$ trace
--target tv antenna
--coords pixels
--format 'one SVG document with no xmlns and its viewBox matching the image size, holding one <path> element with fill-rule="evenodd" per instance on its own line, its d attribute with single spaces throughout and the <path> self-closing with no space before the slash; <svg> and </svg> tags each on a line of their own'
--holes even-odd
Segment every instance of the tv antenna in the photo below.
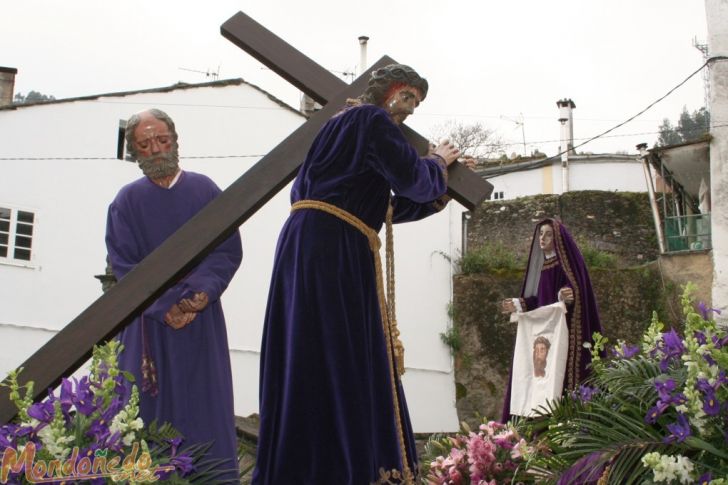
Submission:
<svg viewBox="0 0 728 485">
<path fill-rule="evenodd" d="M 523 152 L 524 158 L 528 156 L 526 143 L 525 132 L 525 123 L 524 118 L 522 113 L 519 113 L 518 119 L 514 119 L 501 115 L 500 118 L 505 120 L 510 121 L 516 124 L 516 128 L 520 126 L 522 133 L 522 139 L 524 154 Z"/>
<path fill-rule="evenodd" d="M 218 65 L 217 71 L 210 71 L 212 70 L 208 69 L 205 71 L 203 71 L 192 69 L 180 67 L 178 69 L 190 72 L 194 72 L 196 73 L 203 74 L 207 77 L 212 78 L 213 81 L 218 80 L 219 76 L 219 74 L 220 66 Z"/>
<path fill-rule="evenodd" d="M 704 87 L 704 106 L 707 111 L 708 109 L 710 97 L 710 69 L 703 69 L 703 74 L 702 72 Z M 708 49 L 708 44 L 698 43 L 697 37 L 694 37 L 692 41 L 693 46 L 702 53 L 704 61 L 707 61 L 709 56 Z"/>
</svg>

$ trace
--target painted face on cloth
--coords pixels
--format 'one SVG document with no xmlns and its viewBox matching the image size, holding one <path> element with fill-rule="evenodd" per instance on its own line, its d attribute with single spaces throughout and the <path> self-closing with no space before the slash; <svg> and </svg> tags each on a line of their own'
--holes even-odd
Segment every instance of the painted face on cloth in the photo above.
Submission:
<svg viewBox="0 0 728 485">
<path fill-rule="evenodd" d="M 422 99 L 421 93 L 416 88 L 406 85 L 399 88 L 395 89 L 393 93 L 388 97 L 384 104 L 384 108 L 390 115 L 395 123 L 399 125 L 410 115 L 414 113 L 414 111 L 419 105 Z"/>
</svg>

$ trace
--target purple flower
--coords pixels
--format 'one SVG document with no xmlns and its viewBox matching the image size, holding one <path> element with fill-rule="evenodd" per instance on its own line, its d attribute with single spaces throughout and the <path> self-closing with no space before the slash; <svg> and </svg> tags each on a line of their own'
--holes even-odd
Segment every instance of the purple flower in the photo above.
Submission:
<svg viewBox="0 0 728 485">
<path fill-rule="evenodd" d="M 649 409 L 645 417 L 645 422 L 649 424 L 654 424 L 659 416 L 666 410 L 669 404 L 658 400 L 655 406 Z"/>
<path fill-rule="evenodd" d="M 704 345 L 707 343 L 707 339 L 704 333 L 700 331 L 695 331 L 694 334 L 695 339 L 697 340 L 700 345 Z"/>
<path fill-rule="evenodd" d="M 712 478 L 712 473 L 708 472 L 704 474 L 698 479 L 698 484 L 701 485 L 707 485 L 711 482 Z"/>
<path fill-rule="evenodd" d="M 715 395 L 715 391 L 711 388 L 710 390 L 704 393 L 703 411 L 710 416 L 715 416 L 719 414 L 720 410 L 720 403 Z"/>
<path fill-rule="evenodd" d="M 79 412 L 87 416 L 91 415 L 97 409 L 94 403 L 94 397 L 89 380 L 87 376 L 83 376 L 80 381 L 77 382 L 76 389 L 76 395 L 71 399 Z"/>
<path fill-rule="evenodd" d="M 679 359 L 684 351 L 684 347 L 681 338 L 674 329 L 669 332 L 662 333 L 662 339 L 655 350 L 659 350 L 664 356 L 659 365 L 662 372 L 666 372 L 672 359 Z"/>
<path fill-rule="evenodd" d="M 182 439 L 178 437 L 170 439 L 166 440 L 169 442 L 171 449 L 171 456 L 176 456 L 177 454 L 178 449 L 182 441 Z"/>
<path fill-rule="evenodd" d="M 672 393 L 676 387 L 675 379 L 669 378 L 663 382 L 661 381 L 655 381 L 654 385 L 658 393 L 660 400 L 665 401 L 669 401 Z"/>
<path fill-rule="evenodd" d="M 186 476 L 194 471 L 193 461 L 192 457 L 186 454 L 182 454 L 175 456 L 170 459 L 170 464 L 175 466 L 175 469 L 181 473 L 179 474 L 183 477 Z"/>
<path fill-rule="evenodd" d="M 43 401 L 45 402 L 35 403 L 30 406 L 27 411 L 28 416 L 37 420 L 42 423 L 49 424 L 53 420 L 55 412 L 53 403 L 49 401 Z"/>
<path fill-rule="evenodd" d="M 687 437 L 691 435 L 691 431 L 689 423 L 687 419 L 683 413 L 678 414 L 677 422 L 672 424 L 667 425 L 667 429 L 672 433 L 670 435 L 663 439 L 663 442 L 667 444 L 677 441 L 678 443 L 682 443 Z"/>
<path fill-rule="evenodd" d="M 13 423 L 9 423 L 0 427 L 0 451 L 2 451 L 6 448 L 17 448 L 17 439 L 25 436 L 32 432 L 33 428 L 29 426 L 24 427 Z"/>
<path fill-rule="evenodd" d="M 720 338 L 716 335 L 713 335 L 711 339 L 716 349 L 720 349 L 724 346 L 728 344 L 728 335 L 723 337 L 724 338 Z"/>
<path fill-rule="evenodd" d="M 598 394 L 600 390 L 596 387 L 592 387 L 585 385 L 580 385 L 579 390 L 579 395 L 580 399 L 584 402 L 590 402 L 594 395 Z"/>
<path fill-rule="evenodd" d="M 616 347 L 612 348 L 612 354 L 618 358 L 627 359 L 631 358 L 636 355 L 640 353 L 640 347 L 636 345 L 629 345 L 623 342 L 618 348 Z"/>
<path fill-rule="evenodd" d="M 103 417 L 99 417 L 92 422 L 87 431 L 86 435 L 94 438 L 95 443 L 103 443 L 106 439 L 110 437 L 109 422 L 104 419 Z"/>
<path fill-rule="evenodd" d="M 706 304 L 702 301 L 698 303 L 698 309 L 700 314 L 703 319 L 707 321 L 713 319 L 711 313 L 715 313 L 719 315 L 721 314 L 720 309 L 712 308 L 708 308 Z"/>
</svg>

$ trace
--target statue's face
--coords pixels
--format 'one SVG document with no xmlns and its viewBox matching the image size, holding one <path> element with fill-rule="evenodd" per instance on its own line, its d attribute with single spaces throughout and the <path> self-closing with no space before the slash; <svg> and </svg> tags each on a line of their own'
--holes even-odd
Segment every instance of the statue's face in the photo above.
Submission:
<svg viewBox="0 0 728 485">
<path fill-rule="evenodd" d="M 384 108 L 390 115 L 396 124 L 401 124 L 409 115 L 413 114 L 416 107 L 418 107 L 422 99 L 421 93 L 416 88 L 409 86 L 404 86 L 396 91 L 385 101 Z"/>
<path fill-rule="evenodd" d="M 134 131 L 134 144 L 138 158 L 147 158 L 162 154 L 170 153 L 173 147 L 173 138 L 169 128 L 165 122 L 156 118 L 150 114 L 143 116 L 139 124 Z"/>
<path fill-rule="evenodd" d="M 545 224 L 540 227 L 539 234 L 539 245 L 542 250 L 546 253 L 553 252 L 554 248 L 554 235 L 553 228 L 550 224 Z"/>
</svg>

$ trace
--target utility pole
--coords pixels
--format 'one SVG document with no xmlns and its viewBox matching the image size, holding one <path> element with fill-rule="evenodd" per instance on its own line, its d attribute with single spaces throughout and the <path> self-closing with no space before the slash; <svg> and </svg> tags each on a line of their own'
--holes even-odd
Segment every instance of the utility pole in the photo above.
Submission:
<svg viewBox="0 0 728 485">
<path fill-rule="evenodd" d="M 707 23 L 710 78 L 710 104 L 709 108 L 711 121 L 710 162 L 711 190 L 711 220 L 713 269 L 712 306 L 721 309 L 722 314 L 716 318 L 723 324 L 728 324 L 728 192 L 728 129 L 725 122 L 728 117 L 728 53 L 728 0 L 705 0 L 705 6 Z"/>
</svg>

